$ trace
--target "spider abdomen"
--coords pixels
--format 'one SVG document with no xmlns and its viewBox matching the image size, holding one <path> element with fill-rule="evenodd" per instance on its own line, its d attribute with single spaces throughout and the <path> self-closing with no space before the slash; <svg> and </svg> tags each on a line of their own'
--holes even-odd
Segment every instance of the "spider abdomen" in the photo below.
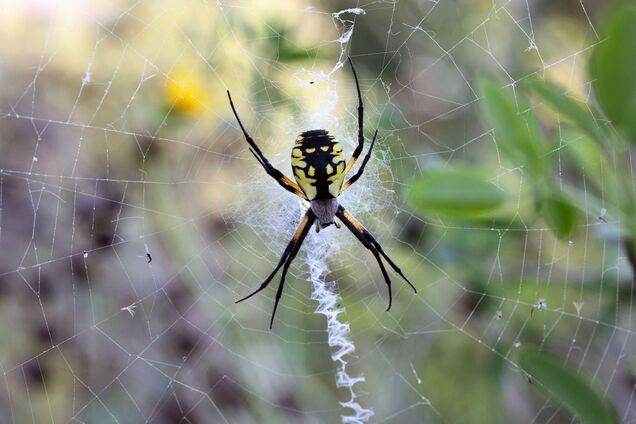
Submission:
<svg viewBox="0 0 636 424">
<path fill-rule="evenodd" d="M 304 132 L 297 137 L 295 145 L 292 150 L 291 155 L 292 168 L 295 179 L 309 200 L 337 198 L 343 183 L 345 166 L 345 160 L 341 145 L 335 139 L 331 133 L 324 130 L 313 130 Z"/>
</svg>

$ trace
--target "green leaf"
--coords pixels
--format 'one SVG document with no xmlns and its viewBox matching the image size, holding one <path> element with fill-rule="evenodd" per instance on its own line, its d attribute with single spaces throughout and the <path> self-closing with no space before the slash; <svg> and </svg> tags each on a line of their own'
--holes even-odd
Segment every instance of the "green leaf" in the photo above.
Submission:
<svg viewBox="0 0 636 424">
<path fill-rule="evenodd" d="M 602 192 L 604 178 L 608 178 L 608 174 L 607 170 L 613 169 L 607 162 L 603 153 L 602 146 L 595 142 L 584 133 L 577 129 L 573 128 L 565 128 L 559 133 L 560 140 L 563 144 L 562 155 L 568 162 L 584 176 L 594 182 Z"/>
<path fill-rule="evenodd" d="M 451 169 L 442 169 L 431 172 L 415 181 L 408 194 L 408 199 L 413 206 L 423 214 L 434 213 L 445 217 L 458 218 L 479 218 L 491 214 L 503 203 L 505 196 L 503 191 L 474 172 Z"/>
<path fill-rule="evenodd" d="M 636 79 L 636 53 L 636 7 L 632 4 L 624 4 L 613 12 L 602 28 L 603 40 L 595 47 L 589 63 L 589 69 L 595 96 L 606 115 L 611 121 L 629 137 L 630 141 L 636 143 Z"/>
<path fill-rule="evenodd" d="M 486 120 L 494 129 L 499 148 L 504 157 L 516 166 L 525 166 L 530 174 L 538 178 L 545 174 L 547 161 L 543 157 L 545 152 L 536 120 L 532 112 L 522 102 L 518 108 L 513 96 L 502 89 L 492 80 L 481 80 L 479 86 L 482 97 L 481 107 Z M 520 103 L 522 98 L 516 98 Z"/>
<path fill-rule="evenodd" d="M 560 239 L 567 239 L 571 237 L 576 229 L 578 218 L 578 213 L 576 208 L 567 196 L 559 192 L 551 192 L 541 199 L 541 212 L 547 224 L 556 236 Z"/>
<path fill-rule="evenodd" d="M 539 383 L 539 387 L 545 391 L 556 401 L 562 403 L 574 416 L 578 416 L 582 422 L 589 424 L 618 424 L 618 420 L 612 406 L 607 402 L 603 400 L 595 388 L 591 387 L 589 383 L 579 374 L 567 366 L 562 365 L 562 362 L 555 357 L 545 352 L 529 351 L 522 351 L 519 360 L 520 367 Z"/>
<path fill-rule="evenodd" d="M 272 22 L 268 26 L 267 36 L 265 40 L 267 48 L 272 51 L 268 54 L 272 57 L 276 57 L 278 62 L 285 62 L 289 63 L 293 62 L 314 61 L 318 59 L 319 49 L 303 48 L 289 40 L 294 40 L 298 39 L 297 33 L 298 27 L 288 26 L 281 23 Z"/>
<path fill-rule="evenodd" d="M 562 88 L 550 82 L 537 79 L 531 79 L 525 84 L 531 89 L 550 107 L 559 114 L 575 123 L 578 127 L 586 132 L 589 136 L 598 141 L 604 141 L 604 135 L 600 128 L 596 123 L 596 119 L 588 109 L 567 95 Z"/>
</svg>

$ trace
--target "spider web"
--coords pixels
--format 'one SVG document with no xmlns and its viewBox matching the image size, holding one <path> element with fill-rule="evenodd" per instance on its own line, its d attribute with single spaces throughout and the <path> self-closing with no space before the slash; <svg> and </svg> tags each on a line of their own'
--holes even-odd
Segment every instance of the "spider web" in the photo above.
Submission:
<svg viewBox="0 0 636 424">
<path fill-rule="evenodd" d="M 554 352 L 593 380 L 627 423 L 634 420 L 632 288 L 628 263 L 612 225 L 589 217 L 603 214 L 593 205 L 571 242 L 558 242 L 540 220 L 530 218 L 523 172 L 500 159 L 492 131 L 479 122 L 476 80 L 479 74 L 494 74 L 511 87 L 535 73 L 555 79 L 585 95 L 589 90 L 584 64 L 590 49 L 601 41 L 595 27 L 601 7 L 585 0 L 557 7 L 527 1 L 449 1 L 341 3 L 217 1 L 55 2 L 5 0 L 0 6 L 0 88 L 0 422 L 366 422 L 457 422 L 465 416 L 472 422 L 569 422 L 563 407 L 540 396 L 517 366 L 518 350 L 527 346 Z M 229 88 L 245 125 L 274 165 L 290 175 L 289 148 L 299 132 L 315 128 L 331 129 L 350 156 L 356 142 L 356 94 L 346 55 L 355 61 L 363 93 L 367 134 L 380 127 L 376 149 L 363 177 L 341 197 L 341 203 L 369 229 L 419 289 L 417 296 L 393 273 L 393 309 L 386 313 L 387 290 L 374 259 L 345 228 L 311 232 L 291 268 L 272 332 L 267 329 L 277 284 L 240 305 L 233 302 L 254 289 L 274 267 L 306 207 L 266 176 L 249 152 L 228 106 L 224 91 Z M 439 167 L 461 164 L 489 169 L 491 181 L 515 195 L 508 225 L 456 224 L 435 216 L 420 216 L 403 200 L 413 178 Z M 569 140 L 560 131 L 554 154 L 557 159 Z M 346 347 L 347 357 L 338 356 L 337 346 Z"/>
</svg>

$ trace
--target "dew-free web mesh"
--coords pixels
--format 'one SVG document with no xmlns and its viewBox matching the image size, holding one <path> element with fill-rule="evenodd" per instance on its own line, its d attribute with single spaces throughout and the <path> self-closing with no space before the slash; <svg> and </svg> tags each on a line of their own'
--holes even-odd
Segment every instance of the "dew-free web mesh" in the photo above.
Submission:
<svg viewBox="0 0 636 424">
<path fill-rule="evenodd" d="M 3 1 L 0 10 L 0 422 L 154 422 L 461 422 L 571 422 L 562 404 L 546 400 L 518 367 L 518 349 L 528 347 L 552 351 L 593 380 L 627 423 L 634 419 L 632 282 L 627 259 L 610 222 L 589 218 L 602 213 L 592 205 L 571 241 L 558 241 L 534 211 L 523 170 L 501 159 L 493 131 L 480 121 L 477 77 L 488 73 L 515 92 L 517 83 L 535 74 L 560 82 L 582 98 L 590 95 L 585 63 L 591 49 L 601 41 L 596 26 L 605 5 L 590 0 L 553 2 L 471 0 L 335 2 L 275 1 Z M 419 289 L 417 295 L 393 272 L 393 309 L 386 313 L 387 291 L 374 257 L 343 227 L 310 232 L 290 271 L 272 332 L 268 328 L 278 277 L 266 291 L 238 305 L 233 302 L 256 288 L 275 266 L 306 207 L 267 176 L 249 152 L 227 102 L 225 91 L 230 89 L 242 121 L 273 164 L 290 176 L 289 150 L 299 132 L 323 127 L 333 132 L 349 157 L 357 142 L 356 89 L 346 59 L 349 54 L 357 67 L 365 106 L 366 136 L 380 128 L 375 150 L 363 177 L 339 201 L 368 228 Z M 508 194 L 509 221 L 482 225 L 417 214 L 404 198 L 414 179 L 432 169 L 449 166 L 476 167 Z M 552 160 L 558 163 L 567 138 L 557 130 Z M 563 171 L 554 178 L 570 182 L 573 176 Z M 586 191 L 585 180 L 572 182 Z"/>
</svg>

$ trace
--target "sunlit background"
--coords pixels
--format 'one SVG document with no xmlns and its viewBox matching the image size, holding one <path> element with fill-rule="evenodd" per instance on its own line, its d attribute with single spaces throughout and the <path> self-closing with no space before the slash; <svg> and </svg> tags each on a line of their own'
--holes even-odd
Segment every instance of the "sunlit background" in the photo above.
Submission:
<svg viewBox="0 0 636 424">
<path fill-rule="evenodd" d="M 309 258 L 327 252 L 322 276 L 332 283 L 356 350 L 347 357 L 349 375 L 366 379 L 353 387 L 359 407 L 374 413 L 369 422 L 424 423 L 579 423 L 569 406 L 523 371 L 518 354 L 526 348 L 550 353 L 592 386 L 624 423 L 636 421 L 633 288 L 629 259 L 602 191 L 593 193 L 601 204 L 586 200 L 572 235 L 556 237 L 538 208 L 532 189 L 546 182 L 532 181 L 523 166 L 509 162 L 481 110 L 480 78 L 487 77 L 516 97 L 521 82 L 531 78 L 549 79 L 578 101 L 590 100 L 589 56 L 603 40 L 600 27 L 611 3 L 591 0 L 531 1 L 526 0 L 310 1 L 149 1 L 0 0 L 0 423 L 209 423 L 338 422 L 356 413 L 345 405 L 350 393 L 336 385 L 338 364 L 332 360 L 325 317 L 315 312 Z M 249 151 L 226 99 L 229 89 L 243 121 L 271 162 L 291 177 L 290 149 L 299 132 L 323 127 L 334 132 L 350 157 L 357 140 L 357 97 L 347 55 L 356 66 L 365 105 L 366 136 L 378 127 L 380 135 L 366 173 L 340 201 L 369 229 L 419 290 L 417 295 L 393 272 L 393 308 L 387 313 L 388 291 L 374 257 L 344 228 L 311 232 L 290 270 L 272 331 L 268 327 L 279 277 L 263 292 L 239 305 L 233 302 L 256 288 L 273 269 L 299 221 L 304 206 L 265 173 Z M 499 190 L 503 199 L 498 211 L 474 216 L 423 210 L 408 198 L 420 177 L 451 168 L 468 170 Z M 536 113 L 551 152 L 544 160 L 554 164 L 554 180 L 593 195 L 584 172 L 575 172 L 563 158 L 574 131 L 549 109 L 537 107 Z"/>
</svg>

